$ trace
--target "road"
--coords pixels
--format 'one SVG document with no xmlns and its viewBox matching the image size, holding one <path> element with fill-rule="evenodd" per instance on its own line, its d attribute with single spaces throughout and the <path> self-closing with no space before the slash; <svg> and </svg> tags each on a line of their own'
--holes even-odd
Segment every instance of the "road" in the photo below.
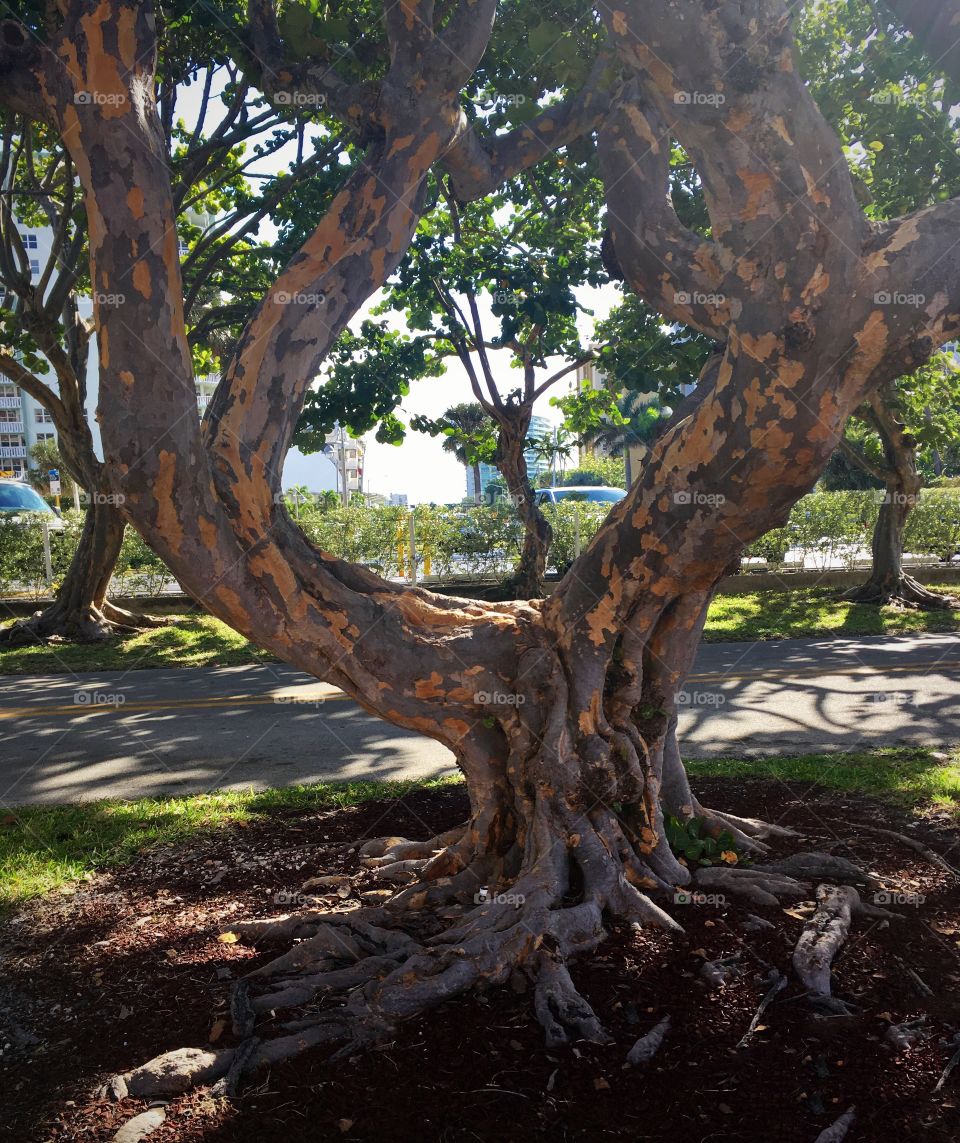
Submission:
<svg viewBox="0 0 960 1143">
<path fill-rule="evenodd" d="M 452 755 L 437 743 L 369 716 L 336 689 L 280 664 L 242 667 L 114 672 L 38 677 L 0 676 L 0 805 L 67 802 L 103 797 L 157 796 L 222 788 L 264 787 L 323 780 L 426 777 L 453 769 Z M 687 757 L 845 749 L 901 743 L 951 744 L 960 741 L 960 636 L 945 635 L 715 644 L 702 645 L 687 687 L 680 725 L 682 748 Z"/>
</svg>

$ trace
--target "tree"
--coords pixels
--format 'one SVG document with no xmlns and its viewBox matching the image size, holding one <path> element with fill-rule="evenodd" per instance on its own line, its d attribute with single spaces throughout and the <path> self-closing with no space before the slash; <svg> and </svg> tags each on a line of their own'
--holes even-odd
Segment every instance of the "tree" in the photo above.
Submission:
<svg viewBox="0 0 960 1143">
<path fill-rule="evenodd" d="M 476 402 L 466 402 L 448 408 L 437 421 L 430 421 L 426 418 L 418 418 L 419 426 L 436 435 L 441 433 L 445 438 L 442 446 L 445 451 L 454 455 L 459 463 L 473 472 L 475 493 L 474 498 L 477 503 L 482 503 L 483 497 L 480 464 L 492 462 L 496 445 L 492 422 L 482 407 Z"/>
<path fill-rule="evenodd" d="M 365 321 L 360 339 L 348 332 L 340 338 L 331 383 L 311 394 L 298 439 L 302 439 L 305 424 L 321 430 L 347 401 L 349 424 L 380 419 L 381 438 L 395 429 L 391 411 L 415 379 L 430 374 L 444 358 L 457 357 L 467 374 L 476 403 L 496 430 L 493 461 L 503 477 L 524 527 L 524 543 L 511 584 L 521 597 L 540 598 L 552 531 L 534 496 L 525 456 L 531 446 L 530 427 L 536 401 L 593 356 L 581 343 L 576 320 L 579 310 L 574 287 L 603 281 L 596 213 L 600 185 L 555 158 L 511 181 L 478 202 L 461 202 L 449 177 L 436 180 L 437 209 L 423 219 L 377 313 L 401 312 L 413 337 L 388 332 L 384 326 Z M 411 422 L 413 428 L 436 435 L 448 433 L 447 422 L 417 415 Z M 507 351 L 518 385 L 497 367 L 494 352 Z M 357 376 L 377 378 L 375 384 L 357 385 Z"/>
<path fill-rule="evenodd" d="M 666 832 L 667 815 L 757 854 L 773 827 L 702 806 L 688 786 L 675 731 L 678 700 L 716 584 L 744 545 L 780 523 L 823 471 L 849 417 L 881 383 L 918 369 L 960 330 L 960 265 L 944 256 L 960 229 L 957 199 L 877 226 L 865 219 L 840 142 L 819 111 L 797 68 L 788 9 L 783 0 L 632 2 L 602 12 L 604 33 L 624 69 L 597 136 L 615 256 L 629 284 L 670 323 L 687 323 L 724 348 L 684 413 L 659 438 L 639 477 L 547 601 L 466 602 L 395 584 L 311 547 L 277 496 L 280 468 L 310 381 L 349 320 L 398 266 L 420 223 L 431 169 L 445 170 L 460 201 L 483 194 L 596 125 L 595 104 L 569 91 L 553 55 L 536 75 L 545 107 L 523 126 L 490 135 L 461 102 L 488 44 L 495 5 L 479 0 L 436 10 L 424 0 L 385 8 L 385 43 L 366 80 L 287 46 L 270 4 L 253 2 L 246 36 L 266 89 L 317 93 L 363 129 L 366 152 L 246 325 L 201 427 L 197 420 L 174 230 L 175 205 L 154 102 L 155 30 L 148 2 L 76 0 L 45 28 L 47 51 L 16 25 L 1 29 L 0 101 L 60 129 L 84 188 L 94 296 L 141 264 L 124 306 L 96 308 L 105 449 L 124 512 L 190 591 L 204 594 L 215 614 L 280 657 L 340 686 L 370 711 L 450 745 L 471 791 L 471 819 L 464 827 L 423 844 L 387 839 L 363 847 L 384 875 L 416 874 L 385 906 L 327 915 L 308 912 L 232 926 L 241 939 L 297 946 L 240 983 L 233 996 L 235 1045 L 171 1052 L 113 1082 L 113 1092 L 141 1097 L 219 1081 L 230 1092 L 245 1072 L 317 1045 L 355 1050 L 432 1005 L 524 971 L 549 1044 L 605 1037 L 600 1018 L 577 992 L 567 962 L 597 947 L 612 919 L 678 928 L 669 911 L 675 890 L 704 876 L 677 861 Z M 674 136 L 708 188 L 709 234 L 686 228 L 667 194 Z M 508 42 L 497 40 L 508 79 L 530 31 L 507 6 Z M 784 893 L 783 880 L 761 864 L 750 870 L 750 885 Z M 926 307 L 880 304 L 876 295 L 922 292 Z M 257 1022 L 295 1010 L 294 1026 L 273 1037 Z M 716 867 L 710 883 L 738 892 L 744 878 Z M 342 1006 L 317 1008 L 316 999 L 350 989 Z M 74 99 L 92 81 L 106 99 Z M 542 22 L 567 20 L 570 13 L 552 8 Z"/>
<path fill-rule="evenodd" d="M 891 25 L 882 5 L 853 5 L 837 0 L 807 9 L 799 29 L 802 64 L 828 117 L 839 132 L 855 172 L 859 194 L 870 217 L 883 221 L 960 194 L 960 133 L 951 110 L 958 94 L 951 77 L 931 76 L 920 42 Z M 860 486 L 879 484 L 884 492 L 872 539 L 873 566 L 867 582 L 846 595 L 855 602 L 934 608 L 958 606 L 953 598 L 929 590 L 903 571 L 903 537 L 907 519 L 924 485 L 918 465 L 919 447 L 944 448 L 955 438 L 960 413 L 957 369 L 943 355 L 913 375 L 887 381 L 874 390 L 849 427 L 831 467 L 831 475 L 858 470 Z M 926 38 L 936 24 L 932 8 L 910 7 Z M 905 291 L 901 303 L 922 307 L 926 300 L 913 290 Z M 897 298 L 878 292 L 878 298 L 896 305 Z"/>
<path fill-rule="evenodd" d="M 68 498 L 73 494 L 74 482 L 62 466 L 62 459 L 55 440 L 42 440 L 35 443 L 28 452 L 35 465 L 28 471 L 28 480 L 41 494 L 48 495 L 50 478 L 48 474 L 52 470 L 60 471 L 61 488 L 63 497 Z"/>
<path fill-rule="evenodd" d="M 861 430 L 855 437 L 849 428 L 841 443 L 841 453 L 860 471 L 878 483 L 883 490 L 881 504 L 872 539 L 872 571 L 866 583 L 846 594 L 856 602 L 879 604 L 898 603 L 928 608 L 946 608 L 960 606 L 953 598 L 929 590 L 903 569 L 904 531 L 908 517 L 917 501 L 924 483 L 917 464 L 920 448 L 935 449 L 957 438 L 960 421 L 960 369 L 950 356 L 940 353 L 912 376 L 883 383 L 854 417 Z"/>
<path fill-rule="evenodd" d="M 659 434 L 664 418 L 663 412 L 656 398 L 648 394 L 627 391 L 617 399 L 616 405 L 619 416 L 619 422 L 609 419 L 598 424 L 586 434 L 585 442 L 603 454 L 613 457 L 622 457 L 631 444 L 650 444 Z"/>
</svg>

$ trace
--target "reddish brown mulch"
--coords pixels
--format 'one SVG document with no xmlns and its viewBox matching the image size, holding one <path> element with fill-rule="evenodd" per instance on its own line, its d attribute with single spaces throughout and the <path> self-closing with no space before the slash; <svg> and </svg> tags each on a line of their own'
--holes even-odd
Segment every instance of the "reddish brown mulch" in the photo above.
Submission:
<svg viewBox="0 0 960 1143">
<path fill-rule="evenodd" d="M 853 831 L 857 820 L 909 831 L 943 854 L 958 840 L 941 822 L 916 829 L 894 812 L 862 799 L 771 782 L 701 781 L 703 801 L 800 827 L 807 838 L 790 848 L 825 849 L 854 860 L 896 890 L 925 896 L 900 923 L 860 919 L 835 965 L 836 993 L 857 1003 L 857 1016 L 823 1018 L 812 1013 L 788 967 L 804 910 L 767 911 L 777 928 L 749 934 L 740 925 L 749 907 L 674 906 L 686 935 L 620 930 L 573 975 L 617 1043 L 547 1051 L 528 996 L 512 987 L 473 994 L 406 1025 L 390 1046 L 332 1066 L 312 1053 L 252 1079 L 232 1104 L 197 1093 L 171 1103 L 149 1143 L 262 1143 L 308 1141 L 601 1140 L 813 1143 L 819 1133 L 853 1103 L 859 1113 L 848 1143 L 913 1139 L 947 1143 L 960 1137 L 960 1067 L 934 1095 L 960 1022 L 960 888 L 950 877 L 899 842 Z M 24 909 L 0 932 L 0 1085 L 3 1091 L 0 1137 L 22 1143 L 107 1139 L 145 1104 L 99 1101 L 93 1093 L 103 1080 L 172 1047 L 207 1044 L 224 1011 L 230 982 L 259 959 L 250 949 L 215 939 L 236 917 L 277 913 L 276 893 L 296 893 L 307 877 L 357 867 L 343 845 L 370 834 L 428 835 L 465 819 L 466 799 L 461 791 L 423 793 L 337 812 L 283 814 L 244 829 L 216 830 L 177 849 L 152 849 L 136 863 L 71 896 L 53 895 Z M 674 1030 L 646 1075 L 624 1066 L 631 1044 L 669 1012 Z M 736 1048 L 765 990 L 762 978 L 771 964 L 789 975 L 791 983 L 768 1010 L 750 1047 Z M 697 973 L 704 961 L 740 951 L 750 968 L 742 980 L 712 992 Z M 914 1048 L 898 1054 L 884 1039 L 888 1026 L 926 1014 L 925 1031 Z"/>
</svg>

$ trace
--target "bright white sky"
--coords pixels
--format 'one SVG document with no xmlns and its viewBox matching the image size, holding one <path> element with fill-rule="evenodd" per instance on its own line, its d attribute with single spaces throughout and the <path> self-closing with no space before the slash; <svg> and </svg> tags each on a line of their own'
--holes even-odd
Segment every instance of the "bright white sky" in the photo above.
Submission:
<svg viewBox="0 0 960 1143">
<path fill-rule="evenodd" d="M 465 472 L 451 455 L 443 451 L 441 440 L 411 430 L 402 446 L 383 445 L 375 441 L 373 432 L 366 437 L 365 491 L 387 494 L 406 493 L 411 503 L 457 501 L 466 494 Z M 443 377 L 425 379 L 413 385 L 399 412 L 404 423 L 417 413 L 436 418 L 449 406 L 474 399 L 466 374 L 459 362 L 450 359 Z M 585 289 L 581 294 L 582 305 L 594 311 L 594 317 L 581 315 L 581 334 L 588 339 L 594 320 L 604 317 L 619 296 L 613 286 L 600 289 Z M 195 124 L 203 81 L 179 90 L 177 113 L 190 129 Z M 287 168 L 296 154 L 291 144 L 267 158 L 253 170 L 258 174 L 272 174 Z M 549 397 L 566 391 L 569 378 L 563 378 L 553 394 L 547 394 L 537 403 L 536 412 L 556 424 L 560 419 L 558 411 L 549 405 Z M 502 391 L 506 392 L 515 385 L 507 353 L 493 355 L 501 361 Z M 269 223 L 261 227 L 259 238 L 264 241 L 272 239 L 276 232 Z M 355 329 L 376 301 L 376 296 L 358 314 L 351 325 Z M 212 105 L 204 131 L 212 130 L 219 105 Z M 391 314 L 387 319 L 402 329 L 402 321 Z M 551 364 L 553 371 L 561 367 L 562 359 L 555 359 Z"/>
</svg>

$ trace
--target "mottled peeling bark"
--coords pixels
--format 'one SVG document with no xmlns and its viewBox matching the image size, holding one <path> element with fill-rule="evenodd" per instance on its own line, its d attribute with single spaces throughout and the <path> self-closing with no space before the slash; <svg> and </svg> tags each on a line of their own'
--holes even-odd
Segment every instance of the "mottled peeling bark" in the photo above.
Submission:
<svg viewBox="0 0 960 1143">
<path fill-rule="evenodd" d="M 628 75 L 599 142 L 616 255 L 629 283 L 666 316 L 708 331 L 726 347 L 691 405 L 655 444 L 638 479 L 550 599 L 488 604 L 446 599 L 383 581 L 310 546 L 276 498 L 280 468 L 305 388 L 339 331 L 400 260 L 418 221 L 427 171 L 446 162 L 463 187 L 489 179 L 500 158 L 466 145 L 458 90 L 484 51 L 493 5 L 465 0 L 438 36 L 429 2 L 390 6 L 391 65 L 378 90 L 352 106 L 373 137 L 366 158 L 258 309 L 227 370 L 201 435 L 196 422 L 169 182 L 153 105 L 152 18 L 150 4 L 75 2 L 54 53 L 35 66 L 45 108 L 62 130 L 87 196 L 93 288 L 130 283 L 127 306 L 96 310 L 106 453 L 128 516 L 189 589 L 227 622 L 280 657 L 344 688 L 368 711 L 449 745 L 468 780 L 472 817 L 456 836 L 368 849 L 368 860 L 417 864 L 418 879 L 385 906 L 334 917 L 306 914 L 239 927 L 243 936 L 301 943 L 239 988 L 234 1008 L 238 1047 L 166 1059 L 124 1077 L 123 1090 L 146 1096 L 220 1078 L 229 1088 L 243 1071 L 313 1044 L 362 1044 L 480 980 L 502 982 L 515 968 L 528 973 L 550 1042 L 604 1033 L 573 985 L 563 962 L 601 942 L 610 917 L 674 927 L 663 905 L 690 876 L 666 844 L 663 813 L 704 817 L 715 832 L 730 828 L 742 846 L 762 849 L 765 826 L 699 806 L 686 780 L 675 735 L 678 700 L 714 587 L 744 545 L 781 521 L 826 465 L 848 417 L 875 386 L 915 367 L 960 330 L 960 269 L 941 252 L 955 241 L 960 208 L 952 202 L 878 228 L 862 217 L 841 149 L 797 74 L 783 0 L 627 3 L 601 11 Z M 703 178 L 712 227 L 709 240 L 685 231 L 667 204 L 668 139 L 678 139 Z M 333 988 L 349 991 L 343 1009 L 286 1023 L 287 1035 L 262 1043 L 251 1035 L 260 1012 L 299 1008 Z M 425 944 L 405 930 L 405 918 L 438 907 L 461 910 Z M 876 297 L 908 291 L 928 299 L 922 307 L 883 306 Z M 73 94 L 94 82 L 116 100 L 76 104 Z M 475 902 L 479 885 L 514 896 Z M 272 36 L 268 5 L 256 4 L 264 36 Z M 345 940 L 363 955 L 338 956 Z"/>
</svg>

